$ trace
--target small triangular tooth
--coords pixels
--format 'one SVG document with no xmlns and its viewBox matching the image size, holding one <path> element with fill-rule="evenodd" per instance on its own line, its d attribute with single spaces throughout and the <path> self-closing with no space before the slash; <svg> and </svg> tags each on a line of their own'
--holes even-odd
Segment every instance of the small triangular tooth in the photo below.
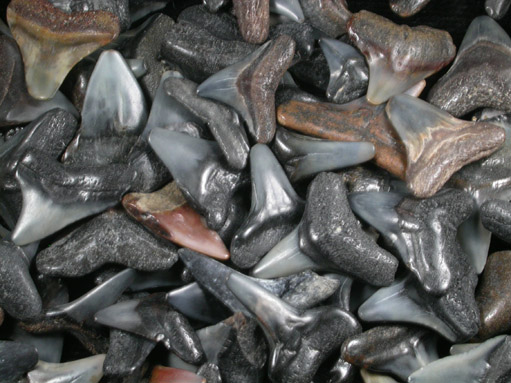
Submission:
<svg viewBox="0 0 511 383">
<path fill-rule="evenodd" d="M 35 369 L 28 373 L 28 382 L 33 383 L 61 382 L 64 383 L 98 383 L 101 379 L 103 375 L 103 364 L 106 356 L 104 353 L 86 358 L 64 363 L 48 363 L 39 361 Z"/>
<path fill-rule="evenodd" d="M 294 21 L 300 23 L 304 22 L 305 18 L 299 0 L 270 0 L 270 12 L 276 13 L 280 15 L 285 16 Z"/>
<path fill-rule="evenodd" d="M 485 41 L 511 49 L 511 39 L 504 29 L 494 20 L 487 16 L 483 15 L 475 18 L 471 23 L 468 28 L 458 51 L 457 58 L 471 47 L 480 42 Z"/>
</svg>

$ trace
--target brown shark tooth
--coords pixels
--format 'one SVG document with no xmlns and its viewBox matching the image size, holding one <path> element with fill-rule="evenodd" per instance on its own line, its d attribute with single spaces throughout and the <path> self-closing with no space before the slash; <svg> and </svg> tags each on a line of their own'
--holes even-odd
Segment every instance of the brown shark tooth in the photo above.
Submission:
<svg viewBox="0 0 511 383">
<path fill-rule="evenodd" d="M 396 176 L 405 179 L 406 153 L 405 148 L 385 115 L 384 105 L 373 106 L 360 99 L 344 105 L 329 103 L 310 103 L 292 100 L 279 105 L 277 112 L 278 123 L 286 127 L 305 134 L 332 140 L 356 142 L 363 141 L 372 143 L 375 148 L 374 162 Z"/>
<path fill-rule="evenodd" d="M 230 256 L 229 252 L 219 235 L 207 227 L 203 219 L 194 209 L 189 206 L 176 183 L 172 182 L 160 190 L 152 193 L 130 193 L 124 197 L 122 203 L 128 213 L 156 234 L 177 244 L 220 260 L 227 260 Z"/>
<path fill-rule="evenodd" d="M 238 23 L 239 28 L 244 40 L 250 43 L 259 44 L 264 42 L 268 38 L 270 22 L 270 0 L 233 0 L 234 10 Z"/>
<path fill-rule="evenodd" d="M 397 14 L 402 17 L 409 17 L 414 15 L 421 11 L 429 2 L 431 0 L 390 0 L 390 6 L 393 12 Z"/>
<path fill-rule="evenodd" d="M 106 45 L 119 35 L 120 27 L 118 18 L 110 12 L 98 11 L 67 13 L 54 6 L 47 0 L 12 0 L 7 9 L 7 20 L 13 35 L 21 50 L 25 67 L 25 75 L 28 91 L 35 99 L 48 99 L 54 96 L 66 76 L 73 66 L 83 58 L 100 47 Z"/>
<path fill-rule="evenodd" d="M 438 71 L 449 63 L 454 58 L 456 49 L 448 32 L 443 31 L 425 26 L 410 27 L 406 25 L 398 25 L 383 17 L 367 11 L 361 11 L 353 16 L 348 24 L 348 33 L 351 39 L 366 57 L 369 67 L 369 82 L 367 96 L 368 101 L 374 104 L 381 104 L 394 95 L 400 94 L 413 85 Z"/>
<path fill-rule="evenodd" d="M 301 6 L 307 22 L 311 24 L 314 27 L 325 33 L 330 37 L 335 38 L 345 33 L 346 33 L 346 26 L 352 15 L 348 8 L 345 0 L 300 0 Z"/>
<path fill-rule="evenodd" d="M 402 140 L 407 152 L 406 182 L 408 187 L 416 197 L 426 198 L 435 194 L 456 171 L 469 163 L 487 156 L 502 146 L 505 140 L 505 132 L 502 128 L 492 124 L 481 122 L 472 122 L 460 120 L 426 102 L 404 94 L 395 96 L 387 103 L 386 110 L 388 117 Z"/>
</svg>

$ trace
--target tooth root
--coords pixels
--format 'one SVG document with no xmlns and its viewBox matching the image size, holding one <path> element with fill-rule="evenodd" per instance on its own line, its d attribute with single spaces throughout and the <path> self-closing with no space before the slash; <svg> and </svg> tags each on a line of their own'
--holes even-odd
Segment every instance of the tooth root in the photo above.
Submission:
<svg viewBox="0 0 511 383">
<path fill-rule="evenodd" d="M 139 327 L 143 326 L 142 319 L 137 312 L 137 306 L 141 303 L 137 300 L 131 300 L 125 301 L 104 308 L 95 313 L 94 319 L 98 323 L 102 325 L 119 329 L 130 332 L 135 332 L 134 330 Z"/>
<path fill-rule="evenodd" d="M 150 379 L 149 383 L 170 383 L 174 382 L 193 383 L 206 383 L 206 379 L 192 372 L 181 369 L 174 368 L 161 366 L 155 366 L 152 371 L 151 379 Z"/>
<path fill-rule="evenodd" d="M 431 0 L 390 0 L 390 6 L 393 12 L 397 14 L 402 17 L 409 17 L 414 15 L 421 11 L 429 2 Z"/>
<path fill-rule="evenodd" d="M 257 144 L 251 150 L 250 155 L 252 188 L 251 207 L 248 217 L 243 225 L 238 229 L 231 243 L 231 259 L 238 266 L 242 268 L 248 268 L 252 267 L 297 224 L 303 210 L 303 202 L 293 189 L 287 177 L 276 158 L 268 147 L 262 144 Z"/>
<path fill-rule="evenodd" d="M 207 227 L 203 222 L 203 218 L 189 206 L 175 182 L 172 182 L 159 191 L 147 194 L 137 193 L 132 193 L 125 196 L 122 202 L 126 210 L 136 219 L 158 235 L 177 244 L 220 260 L 227 260 L 230 256 L 229 252 L 219 235 Z"/>
<path fill-rule="evenodd" d="M 47 312 L 47 316 L 55 316 L 64 314 L 80 323 L 93 317 L 96 312 L 115 303 L 124 291 L 127 288 L 133 283 L 136 277 L 136 271 L 131 269 L 126 269 L 93 289 L 81 297 L 71 302 L 56 307 Z"/>
<path fill-rule="evenodd" d="M 456 63 L 461 55 L 466 52 L 470 48 L 479 43 L 485 42 L 511 49 L 511 39 L 504 29 L 494 20 L 486 16 L 479 16 L 472 21 L 468 28 L 458 51 L 458 56 L 455 62 Z"/>
<path fill-rule="evenodd" d="M 52 381 L 84 383 L 98 383 L 101 379 L 103 375 L 103 365 L 105 358 L 105 354 L 99 354 L 87 358 L 65 363 L 48 363 L 39 361 L 35 369 L 28 373 L 28 381 L 31 383 L 44 383 Z"/>
<path fill-rule="evenodd" d="M 35 99 L 49 99 L 54 95 L 73 66 L 84 57 L 115 39 L 119 35 L 120 27 L 118 19 L 111 12 L 100 11 L 69 14 L 53 6 L 50 2 L 43 0 L 12 0 L 7 9 L 7 20 L 13 35 L 21 49 L 25 66 L 26 81 L 29 92 Z"/>
<path fill-rule="evenodd" d="M 148 69 L 143 59 L 127 59 L 126 62 L 134 76 L 138 79 L 142 77 L 146 74 L 147 74 Z"/>
<path fill-rule="evenodd" d="M 488 15 L 493 18 L 497 20 L 498 20 L 505 16 L 505 15 L 509 9 L 511 2 L 510 0 L 486 0 L 485 3 L 485 9 Z"/>
<path fill-rule="evenodd" d="M 370 74 L 367 95 L 367 99 L 370 103 L 378 105 L 386 101 L 391 97 L 405 91 L 413 85 L 429 76 L 448 64 L 454 58 L 456 50 L 451 37 L 447 32 L 430 28 L 416 27 L 411 29 L 407 26 L 397 25 L 382 17 L 366 11 L 361 11 L 353 16 L 348 23 L 348 32 L 351 39 L 363 53 L 368 61 Z M 404 57 L 415 57 L 409 60 Z"/>
<path fill-rule="evenodd" d="M 39 360 L 52 363 L 59 363 L 61 360 L 64 340 L 64 336 L 60 334 L 34 334 L 24 330 L 19 327 L 16 327 L 11 334 L 11 339 L 14 341 L 33 346 L 37 349 L 37 353 L 39 357 Z"/>
<path fill-rule="evenodd" d="M 269 33 L 270 15 L 270 0 L 233 0 L 234 13 L 238 21 L 239 29 L 245 41 L 255 44 L 262 44 L 267 38 Z"/>
<path fill-rule="evenodd" d="M 272 140 L 276 130 L 275 113 L 275 92 L 281 79 L 291 64 L 294 54 L 296 44 L 289 36 L 283 35 L 265 44 L 241 61 L 216 73 L 201 84 L 197 89 L 198 95 L 218 100 L 231 106 L 239 112 L 246 121 L 249 131 L 258 143 L 267 143 Z"/>
<path fill-rule="evenodd" d="M 469 163 L 489 155 L 503 145 L 505 138 L 505 131 L 501 128 L 491 124 L 483 123 L 476 123 L 458 120 L 447 113 L 419 99 L 406 95 L 394 96 L 387 104 L 386 111 L 390 120 L 406 147 L 408 162 L 406 172 L 407 185 L 416 197 L 427 198 L 436 193 L 455 172 L 465 165 Z"/>
<path fill-rule="evenodd" d="M 287 17 L 295 22 L 302 23 L 305 19 L 299 0 L 270 0 L 270 11 Z"/>
</svg>

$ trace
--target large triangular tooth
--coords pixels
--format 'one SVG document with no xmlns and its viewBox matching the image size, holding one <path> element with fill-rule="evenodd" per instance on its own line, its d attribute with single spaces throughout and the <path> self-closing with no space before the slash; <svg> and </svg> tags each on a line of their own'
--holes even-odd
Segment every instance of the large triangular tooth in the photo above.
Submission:
<svg viewBox="0 0 511 383">
<path fill-rule="evenodd" d="M 463 250 L 467 255 L 477 274 L 480 274 L 483 270 L 485 266 L 489 251 L 492 233 L 486 229 L 483 225 L 478 207 L 476 207 L 468 219 L 461 224 L 458 229 L 458 234 L 457 238 Z"/>
<path fill-rule="evenodd" d="M 35 369 L 28 373 L 28 381 L 31 383 L 63 382 L 84 383 L 98 383 L 101 379 L 103 375 L 103 364 L 106 356 L 104 353 L 86 358 L 64 363 L 48 363 L 39 361 Z"/>
<path fill-rule="evenodd" d="M 270 0 L 270 11 L 286 17 L 296 22 L 301 23 L 305 20 L 305 17 L 302 10 L 299 0 Z"/>
</svg>

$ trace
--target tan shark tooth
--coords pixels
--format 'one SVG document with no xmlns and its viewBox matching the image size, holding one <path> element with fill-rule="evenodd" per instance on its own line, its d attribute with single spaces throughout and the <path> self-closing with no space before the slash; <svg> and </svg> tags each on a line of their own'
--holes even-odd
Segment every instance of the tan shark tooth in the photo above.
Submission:
<svg viewBox="0 0 511 383">
<path fill-rule="evenodd" d="M 110 12 L 98 11 L 67 13 L 54 6 L 48 0 L 12 0 L 7 9 L 7 20 L 13 35 L 21 49 L 25 68 L 26 81 L 29 93 L 36 99 L 48 99 L 53 97 L 71 68 L 83 58 L 97 49 L 109 43 L 119 35 L 120 27 L 118 18 Z"/>
</svg>

